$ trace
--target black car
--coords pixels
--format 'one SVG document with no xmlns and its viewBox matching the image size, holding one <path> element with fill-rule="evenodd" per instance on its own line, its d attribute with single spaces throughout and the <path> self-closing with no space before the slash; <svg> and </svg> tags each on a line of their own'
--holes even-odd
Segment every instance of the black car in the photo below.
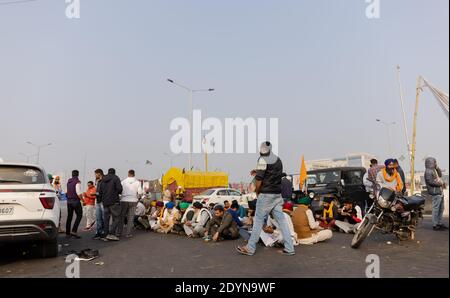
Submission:
<svg viewBox="0 0 450 298">
<path fill-rule="evenodd" d="M 306 195 L 310 196 L 313 200 L 311 205 L 313 210 L 316 211 L 322 209 L 323 197 L 334 197 L 337 202 L 341 205 L 347 198 L 360 206 L 364 210 L 369 199 L 369 195 L 367 192 L 363 183 L 363 178 L 366 172 L 366 169 L 362 167 L 338 167 L 316 170 L 308 171 L 307 188 L 308 194 L 305 194 L 299 191 L 294 190 L 295 196 L 294 200 Z"/>
</svg>

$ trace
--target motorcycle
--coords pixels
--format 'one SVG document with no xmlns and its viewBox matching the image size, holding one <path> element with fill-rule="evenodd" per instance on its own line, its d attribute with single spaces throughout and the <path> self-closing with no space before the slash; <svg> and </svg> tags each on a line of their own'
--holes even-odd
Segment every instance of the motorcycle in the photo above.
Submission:
<svg viewBox="0 0 450 298">
<path fill-rule="evenodd" d="M 376 229 L 380 230 L 384 233 L 394 234 L 400 241 L 415 240 L 415 235 L 416 227 L 420 219 L 423 219 L 423 213 L 425 202 L 425 198 L 420 195 L 415 195 L 411 197 L 407 197 L 397 194 L 392 190 L 386 188 L 382 188 L 379 193 L 378 197 L 370 208 L 357 229 L 351 243 L 352 248 L 358 248 L 367 237 Z"/>
</svg>

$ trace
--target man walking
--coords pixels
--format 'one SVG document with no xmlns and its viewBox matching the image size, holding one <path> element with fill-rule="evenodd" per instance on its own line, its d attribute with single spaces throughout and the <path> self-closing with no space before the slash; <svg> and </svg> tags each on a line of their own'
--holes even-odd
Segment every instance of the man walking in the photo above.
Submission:
<svg viewBox="0 0 450 298">
<path fill-rule="evenodd" d="M 75 237 L 73 238 L 79 239 L 81 238 L 77 233 L 79 225 L 82 219 L 83 215 L 83 210 L 82 205 L 80 200 L 82 199 L 81 183 L 79 179 L 79 170 L 72 170 L 72 178 L 68 180 L 67 185 L 67 209 L 66 234 L 66 238 Z M 76 219 L 72 228 L 72 222 L 74 213 L 76 214 Z"/>
<path fill-rule="evenodd" d="M 442 178 L 442 171 L 438 168 L 436 158 L 430 157 L 426 159 L 425 164 L 426 169 L 425 174 L 425 180 L 427 187 L 428 193 L 432 198 L 432 202 L 433 208 L 432 212 L 433 230 L 437 231 L 449 229 L 443 224 L 444 202 L 443 189 L 445 189 L 446 185 Z"/>
<path fill-rule="evenodd" d="M 284 242 L 284 247 L 283 254 L 288 255 L 295 255 L 294 247 L 291 235 L 282 210 L 284 201 L 281 195 L 281 184 L 283 169 L 282 160 L 272 152 L 272 146 L 270 142 L 265 142 L 261 145 L 260 152 L 260 157 L 258 160 L 257 169 L 251 172 L 256 174 L 256 192 L 257 196 L 256 211 L 252 233 L 247 245 L 240 247 L 236 247 L 239 253 L 250 256 L 254 254 L 256 250 L 256 246 L 259 241 L 265 218 L 271 213 L 280 227 Z"/>
<path fill-rule="evenodd" d="M 143 193 L 142 189 L 141 184 L 135 177 L 135 170 L 128 170 L 128 178 L 122 181 L 121 185 L 123 189 L 122 195 L 120 203 L 121 207 L 121 217 L 119 225 L 119 230 L 118 234 L 121 235 L 123 230 L 124 223 L 125 217 L 127 220 L 127 224 L 125 232 L 125 237 L 129 238 L 133 236 L 131 234 L 134 223 L 134 219 L 136 208 L 139 198 Z"/>
<path fill-rule="evenodd" d="M 102 200 L 102 198 L 99 193 L 100 186 L 102 182 L 103 176 L 104 178 L 104 173 L 102 169 L 97 169 L 96 171 L 95 169 L 96 187 L 96 207 L 95 211 L 96 219 L 96 233 L 93 238 L 94 240 L 98 240 L 106 236 L 105 234 L 104 236 L 104 210 Z"/>
<path fill-rule="evenodd" d="M 116 170 L 112 168 L 108 170 L 108 174 L 102 180 L 100 187 L 99 194 L 102 199 L 103 206 L 104 210 L 104 233 L 106 237 L 101 239 L 105 241 L 118 241 L 120 219 L 121 215 L 121 208 L 119 195 L 121 194 L 123 190 L 120 179 L 116 174 Z M 112 223 L 110 227 L 110 220 L 112 217 Z"/>
</svg>

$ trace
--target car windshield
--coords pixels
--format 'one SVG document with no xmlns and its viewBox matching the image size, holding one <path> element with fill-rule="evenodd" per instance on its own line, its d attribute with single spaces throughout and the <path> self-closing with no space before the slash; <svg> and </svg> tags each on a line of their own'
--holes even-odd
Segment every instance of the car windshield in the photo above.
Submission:
<svg viewBox="0 0 450 298">
<path fill-rule="evenodd" d="M 216 191 L 213 189 L 208 189 L 210 190 L 206 190 L 199 195 L 207 196 L 211 195 Z"/>
<path fill-rule="evenodd" d="M 19 166 L 0 166 L 0 185 L 3 184 L 45 184 L 45 177 L 43 173 L 39 169 L 35 168 Z"/>
<path fill-rule="evenodd" d="M 355 171 L 351 171 L 343 172 L 343 176 L 342 174 L 345 183 L 349 185 L 358 185 L 363 184 L 363 175 L 362 171 L 356 170 Z"/>
<path fill-rule="evenodd" d="M 320 172 L 308 175 L 308 184 L 328 184 L 338 182 L 340 181 L 340 171 L 323 171 L 325 172 Z"/>
</svg>

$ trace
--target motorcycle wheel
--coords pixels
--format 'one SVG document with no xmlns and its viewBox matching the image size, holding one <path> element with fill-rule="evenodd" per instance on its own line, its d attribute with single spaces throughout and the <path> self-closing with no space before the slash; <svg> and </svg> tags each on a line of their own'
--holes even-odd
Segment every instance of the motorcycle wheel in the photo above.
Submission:
<svg viewBox="0 0 450 298">
<path fill-rule="evenodd" d="M 369 216 L 365 217 L 359 228 L 356 232 L 353 238 L 351 243 L 351 247 L 355 249 L 359 248 L 359 247 L 369 234 L 372 229 L 375 223 L 371 223 Z"/>
</svg>

